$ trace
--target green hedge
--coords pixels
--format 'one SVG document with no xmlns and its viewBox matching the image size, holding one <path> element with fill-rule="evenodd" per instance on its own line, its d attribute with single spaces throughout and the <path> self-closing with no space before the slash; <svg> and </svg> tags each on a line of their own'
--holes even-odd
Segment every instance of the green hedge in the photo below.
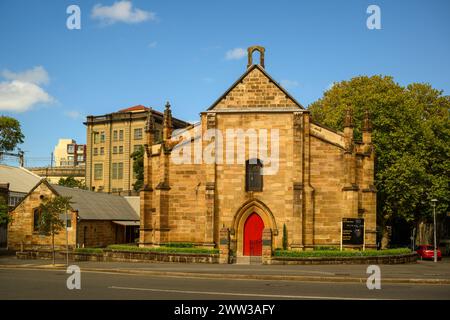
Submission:
<svg viewBox="0 0 450 320">
<path fill-rule="evenodd" d="M 188 242 L 173 242 L 175 243 L 170 243 L 164 244 L 164 247 L 168 247 L 185 248 L 193 248 L 196 246 L 192 243 Z"/>
<path fill-rule="evenodd" d="M 77 253 L 84 253 L 99 254 L 103 253 L 103 249 L 101 248 L 76 248 L 75 251 Z"/>
<path fill-rule="evenodd" d="M 349 250 L 345 251 L 329 250 L 303 251 L 277 250 L 274 251 L 274 257 L 297 257 L 301 258 L 306 257 L 369 257 L 378 256 L 395 255 L 408 254 L 412 252 L 409 248 L 399 248 L 397 249 L 375 250 L 367 250 L 363 251 Z"/>
<path fill-rule="evenodd" d="M 169 253 L 186 253 L 211 254 L 215 254 L 219 253 L 219 249 L 204 249 L 200 248 L 182 247 L 167 247 L 145 248 L 135 246 L 123 245 L 111 245 L 106 248 L 112 250 L 126 251 L 139 252 L 146 252 Z"/>
</svg>

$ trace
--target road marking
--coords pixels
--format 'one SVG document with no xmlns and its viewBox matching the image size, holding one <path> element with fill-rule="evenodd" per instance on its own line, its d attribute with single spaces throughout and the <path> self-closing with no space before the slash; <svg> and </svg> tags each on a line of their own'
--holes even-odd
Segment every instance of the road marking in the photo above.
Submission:
<svg viewBox="0 0 450 320">
<path fill-rule="evenodd" d="M 126 290 L 143 291 L 162 292 L 171 293 L 192 294 L 215 295 L 241 296 L 250 297 L 273 298 L 301 299 L 313 299 L 336 300 L 380 300 L 375 298 L 359 298 L 339 297 L 317 296 L 286 295 L 278 295 L 250 293 L 243 293 L 221 292 L 199 291 L 180 290 L 164 289 L 144 288 L 122 287 L 110 286 L 109 289 Z M 392 299 L 383 299 L 384 300 L 394 300 Z"/>
</svg>

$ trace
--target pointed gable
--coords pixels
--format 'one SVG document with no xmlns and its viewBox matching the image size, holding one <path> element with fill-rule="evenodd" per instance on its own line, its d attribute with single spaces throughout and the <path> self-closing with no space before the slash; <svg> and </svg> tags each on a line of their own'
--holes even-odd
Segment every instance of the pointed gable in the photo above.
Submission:
<svg viewBox="0 0 450 320">
<path fill-rule="evenodd" d="M 248 68 L 246 72 L 207 110 L 247 109 L 282 108 L 297 108 L 304 109 L 288 92 L 269 76 L 265 70 L 259 65 L 254 64 Z"/>
</svg>

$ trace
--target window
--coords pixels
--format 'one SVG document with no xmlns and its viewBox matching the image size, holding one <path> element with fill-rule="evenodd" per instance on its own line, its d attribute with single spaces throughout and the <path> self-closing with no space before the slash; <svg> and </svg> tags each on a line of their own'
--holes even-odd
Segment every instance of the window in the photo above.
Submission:
<svg viewBox="0 0 450 320">
<path fill-rule="evenodd" d="M 104 147 L 101 147 L 100 150 L 100 155 L 104 155 Z"/>
<path fill-rule="evenodd" d="M 135 140 L 139 140 L 142 139 L 142 128 L 136 128 L 138 129 L 134 129 L 134 138 Z"/>
<path fill-rule="evenodd" d="M 156 144 L 161 142 L 162 140 L 161 131 L 159 130 L 155 130 L 154 135 L 154 143 L 156 143 Z"/>
<path fill-rule="evenodd" d="M 94 156 L 98 155 L 98 148 L 94 148 L 93 150 L 93 154 Z"/>
<path fill-rule="evenodd" d="M 69 166 L 73 166 L 74 164 L 74 156 L 68 156 L 68 158 L 67 165 Z"/>
<path fill-rule="evenodd" d="M 124 137 L 124 131 L 123 130 L 119 130 L 119 141 L 123 141 Z"/>
<path fill-rule="evenodd" d="M 94 134 L 94 142 L 95 144 L 99 143 L 99 134 L 100 133 L 96 132 Z"/>
<path fill-rule="evenodd" d="M 68 144 L 67 147 L 67 153 L 72 154 L 74 153 L 75 149 L 75 145 L 73 144 Z"/>
<path fill-rule="evenodd" d="M 123 154 L 123 146 L 119 146 L 118 152 L 120 153 L 118 154 Z"/>
<path fill-rule="evenodd" d="M 113 163 L 112 166 L 112 179 L 116 179 L 118 180 L 123 179 L 123 163 L 119 162 L 121 163 Z"/>
<path fill-rule="evenodd" d="M 118 150 L 117 152 L 117 146 L 114 146 L 113 149 L 113 154 L 117 154 Z"/>
<path fill-rule="evenodd" d="M 258 159 L 251 159 L 246 161 L 246 191 L 262 191 L 263 189 L 263 177 L 261 173 L 262 167 L 262 162 Z"/>
<path fill-rule="evenodd" d="M 139 151 L 142 146 L 143 145 L 134 145 L 133 149 L 134 147 L 133 152 Z"/>
<path fill-rule="evenodd" d="M 97 180 L 102 180 L 103 178 L 103 165 L 101 164 L 94 164 L 94 179 Z"/>
<path fill-rule="evenodd" d="M 77 153 L 84 153 L 84 148 L 85 150 L 84 145 L 78 145 L 77 148 Z"/>
<path fill-rule="evenodd" d="M 39 231 L 39 228 L 41 216 L 41 212 L 40 208 L 35 208 L 33 211 L 33 229 L 35 232 Z"/>
<path fill-rule="evenodd" d="M 67 228 L 71 228 L 72 226 L 71 221 L 72 223 L 71 219 L 71 215 L 69 212 L 67 215 L 66 226 Z"/>
<path fill-rule="evenodd" d="M 83 162 L 84 160 L 84 156 L 82 155 L 78 155 L 77 158 L 78 163 L 79 162 Z"/>
<path fill-rule="evenodd" d="M 117 141 L 118 139 L 118 132 L 119 131 L 115 130 L 113 132 L 113 141 Z"/>
<path fill-rule="evenodd" d="M 9 199 L 9 206 L 14 207 L 21 201 L 23 197 L 17 196 L 10 196 Z"/>
<path fill-rule="evenodd" d="M 101 143 L 105 142 L 105 132 L 103 131 L 101 131 L 100 136 L 100 141 Z"/>
</svg>

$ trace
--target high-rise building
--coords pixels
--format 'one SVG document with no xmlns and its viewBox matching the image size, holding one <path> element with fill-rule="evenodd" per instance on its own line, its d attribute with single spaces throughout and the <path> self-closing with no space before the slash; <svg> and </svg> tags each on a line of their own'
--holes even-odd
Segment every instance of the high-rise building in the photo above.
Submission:
<svg viewBox="0 0 450 320">
<path fill-rule="evenodd" d="M 155 128 L 154 137 L 155 141 L 160 141 L 162 136 L 162 128 L 163 114 L 157 111 L 141 105 L 138 105 L 105 115 L 95 116 L 90 115 L 84 123 L 87 127 L 86 170 L 86 185 L 89 190 L 104 192 L 119 192 L 123 194 L 131 193 L 135 182 L 136 178 L 133 172 L 133 161 L 130 155 L 144 145 L 144 126 L 150 109 L 155 122 Z M 173 129 L 187 127 L 189 123 L 173 118 Z"/>
<path fill-rule="evenodd" d="M 59 139 L 58 144 L 55 146 L 53 154 L 54 160 L 54 165 L 57 167 L 70 167 L 84 165 L 86 160 L 86 144 L 77 144 L 75 140 L 71 139 Z"/>
</svg>

